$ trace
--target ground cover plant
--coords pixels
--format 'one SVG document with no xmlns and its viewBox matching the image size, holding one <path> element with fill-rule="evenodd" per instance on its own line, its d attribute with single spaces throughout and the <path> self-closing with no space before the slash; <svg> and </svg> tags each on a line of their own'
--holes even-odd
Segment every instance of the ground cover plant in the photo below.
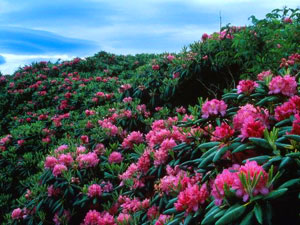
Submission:
<svg viewBox="0 0 300 225">
<path fill-rule="evenodd" d="M 219 224 L 300 224 L 300 98 L 299 9 L 284 9 L 268 13 L 265 19 L 259 20 L 252 16 L 252 25 L 245 27 L 226 26 L 219 32 L 203 35 L 200 40 L 183 49 L 181 53 L 143 54 L 132 56 L 122 56 L 101 52 L 92 57 L 56 63 L 40 62 L 21 68 L 11 76 L 0 76 L 0 115 L 0 223 L 5 224 L 70 224 L 99 225 L 152 224 Z"/>
</svg>

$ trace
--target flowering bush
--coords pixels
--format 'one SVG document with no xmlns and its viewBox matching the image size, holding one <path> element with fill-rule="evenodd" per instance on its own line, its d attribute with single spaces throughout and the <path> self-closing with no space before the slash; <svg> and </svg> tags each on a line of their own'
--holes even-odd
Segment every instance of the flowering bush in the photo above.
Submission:
<svg viewBox="0 0 300 225">
<path fill-rule="evenodd" d="M 299 73 L 300 59 L 293 46 L 298 43 L 299 25 L 298 10 L 284 10 L 268 14 L 265 20 L 258 21 L 253 18 L 254 24 L 247 27 L 227 27 L 218 33 L 202 36 L 202 41 L 192 44 L 189 49 L 178 54 L 119 56 L 101 52 L 92 57 L 54 64 L 46 62 L 37 63 L 21 68 L 12 76 L 0 77 L 0 113 L 2 117 L 0 133 L 0 222 L 4 224 L 101 224 L 204 224 L 299 224 L 299 197 L 300 181 L 299 177 L 300 119 Z M 221 96 L 223 87 L 226 93 Z"/>
</svg>

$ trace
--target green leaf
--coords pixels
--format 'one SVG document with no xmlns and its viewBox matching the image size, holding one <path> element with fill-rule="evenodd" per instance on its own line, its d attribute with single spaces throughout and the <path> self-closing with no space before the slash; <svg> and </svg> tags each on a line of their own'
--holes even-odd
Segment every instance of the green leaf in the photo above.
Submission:
<svg viewBox="0 0 300 225">
<path fill-rule="evenodd" d="M 279 189 L 271 192 L 263 198 L 265 199 L 263 200 L 268 200 L 275 199 L 283 195 L 287 192 L 288 189 L 286 188 L 281 188 L 283 189 Z"/>
<path fill-rule="evenodd" d="M 229 224 L 236 220 L 242 216 L 246 209 L 246 206 L 242 205 L 241 206 L 235 207 L 231 210 L 226 211 L 225 215 L 221 217 L 218 221 L 216 221 L 215 225 L 224 225 Z"/>
<path fill-rule="evenodd" d="M 229 148 L 229 146 L 224 146 L 224 147 L 218 150 L 214 156 L 213 161 L 214 162 L 218 161 L 226 152 Z"/>
<path fill-rule="evenodd" d="M 281 160 L 281 164 L 280 162 L 278 169 L 280 170 L 287 166 L 288 165 L 292 162 L 292 159 L 289 157 L 285 157 Z"/>
<path fill-rule="evenodd" d="M 284 136 L 290 139 L 294 140 L 298 142 L 300 142 L 300 135 L 286 135 Z"/>
<path fill-rule="evenodd" d="M 263 221 L 262 212 L 261 206 L 259 204 L 255 204 L 254 209 L 255 216 L 257 220 L 261 225 Z"/>
<path fill-rule="evenodd" d="M 270 156 L 265 155 L 261 156 L 253 157 L 243 161 L 243 163 L 246 163 L 247 160 L 251 161 L 255 161 L 259 164 L 262 164 L 267 161 L 272 157 Z"/>
<path fill-rule="evenodd" d="M 163 214 L 173 214 L 177 212 L 176 208 L 175 207 L 164 211 Z"/>
<path fill-rule="evenodd" d="M 254 144 L 264 148 L 271 149 L 272 149 L 269 143 L 265 139 L 261 138 L 256 138 L 252 137 L 252 139 L 250 136 L 249 140 L 254 143 Z"/>
<path fill-rule="evenodd" d="M 295 178 L 297 179 L 292 179 L 286 182 L 280 186 L 279 185 L 279 189 L 286 188 L 290 187 L 294 185 L 300 185 L 300 178 Z"/>
<path fill-rule="evenodd" d="M 192 218 L 192 215 L 190 214 L 185 218 L 184 223 L 184 225 L 188 225 L 190 222 Z"/>
<path fill-rule="evenodd" d="M 244 218 L 239 225 L 252 225 L 252 220 L 254 213 L 253 211 L 250 211 Z"/>
<path fill-rule="evenodd" d="M 198 149 L 205 148 L 211 148 L 215 146 L 220 144 L 220 142 L 208 142 L 206 143 L 200 144 L 198 147 Z"/>
</svg>

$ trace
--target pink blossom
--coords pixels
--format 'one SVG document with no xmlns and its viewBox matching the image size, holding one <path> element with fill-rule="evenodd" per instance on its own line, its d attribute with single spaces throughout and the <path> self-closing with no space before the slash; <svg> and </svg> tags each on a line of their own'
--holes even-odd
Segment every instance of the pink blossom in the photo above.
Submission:
<svg viewBox="0 0 300 225">
<path fill-rule="evenodd" d="M 258 80 L 262 81 L 266 78 L 270 76 L 274 76 L 273 75 L 271 70 L 267 70 L 269 71 L 264 71 L 258 74 L 257 77 Z"/>
<path fill-rule="evenodd" d="M 215 201 L 215 205 L 216 205 L 220 206 L 225 196 L 225 185 L 227 186 L 228 190 L 231 188 L 234 182 L 237 177 L 237 174 L 232 172 L 229 171 L 231 170 L 225 169 L 224 169 L 222 173 L 217 175 L 216 179 L 214 180 L 211 195 L 214 197 Z"/>
<path fill-rule="evenodd" d="M 251 118 L 255 120 L 260 120 L 266 127 L 268 126 L 268 122 L 269 114 L 268 110 L 258 107 L 254 107 L 254 106 L 250 104 L 246 104 L 245 106 L 240 107 L 240 108 L 235 116 L 234 115 L 233 121 L 234 129 L 239 130 L 243 127 L 246 121 L 247 120 Z"/>
<path fill-rule="evenodd" d="M 61 154 L 59 157 L 59 163 L 60 163 L 66 166 L 70 166 L 73 162 L 74 161 L 70 153 L 66 154 Z"/>
<path fill-rule="evenodd" d="M 149 220 L 152 220 L 159 215 L 159 208 L 156 206 L 154 205 L 148 209 L 147 214 Z"/>
<path fill-rule="evenodd" d="M 179 72 L 175 72 L 175 74 L 174 72 L 172 78 L 175 79 L 180 77 L 180 73 Z M 157 109 L 156 111 L 158 111 Z M 157 108 L 158 108 L 158 107 L 157 106 Z"/>
<path fill-rule="evenodd" d="M 93 184 L 89 186 L 88 191 L 88 196 L 92 198 L 93 197 L 100 197 L 102 194 L 102 189 L 100 185 L 96 184 Z"/>
<path fill-rule="evenodd" d="M 83 144 L 85 144 L 89 143 L 89 139 L 87 135 L 82 135 L 80 138 Z"/>
<path fill-rule="evenodd" d="M 221 126 L 217 126 L 215 130 L 212 134 L 211 141 L 221 141 L 225 142 L 231 138 L 234 134 L 234 129 L 232 128 L 227 124 L 223 122 L 222 122 Z"/>
<path fill-rule="evenodd" d="M 204 41 L 208 39 L 209 37 L 210 36 L 206 33 L 205 32 L 202 36 L 202 41 Z"/>
<path fill-rule="evenodd" d="M 160 214 L 158 219 L 156 221 L 154 225 L 163 225 L 167 224 L 168 220 L 172 217 L 169 215 Z"/>
<path fill-rule="evenodd" d="M 131 97 L 127 97 L 123 99 L 123 101 L 124 103 L 128 103 L 132 102 L 132 98 Z"/>
<path fill-rule="evenodd" d="M 62 145 L 58 147 L 55 151 L 55 153 L 63 152 L 64 150 L 68 149 L 68 145 Z"/>
<path fill-rule="evenodd" d="M 115 163 L 119 163 L 123 161 L 123 158 L 121 153 L 114 151 L 116 152 L 112 152 L 109 157 L 108 160 L 110 164 Z"/>
<path fill-rule="evenodd" d="M 53 184 L 52 186 L 51 184 L 47 189 L 48 197 L 52 197 L 53 196 L 54 197 L 60 194 L 61 192 L 62 191 L 58 188 L 54 188 Z"/>
<path fill-rule="evenodd" d="M 157 64 L 153 65 L 152 64 L 152 69 L 155 70 L 159 70 L 160 66 Z"/>
<path fill-rule="evenodd" d="M 131 215 L 129 214 L 124 213 L 120 213 L 118 217 L 117 216 L 117 221 L 123 225 L 129 224 L 130 218 L 131 220 Z"/>
<path fill-rule="evenodd" d="M 199 205 L 204 204 L 206 200 L 209 196 L 209 194 L 207 190 L 206 184 L 202 185 L 200 189 L 196 183 L 195 185 L 188 187 L 183 191 L 179 193 L 177 202 L 174 205 L 177 211 L 186 211 L 186 213 L 195 212 L 199 209 Z"/>
<path fill-rule="evenodd" d="M 266 187 L 268 180 L 268 175 L 261 166 L 258 165 L 256 161 L 248 161 L 248 159 L 245 165 L 240 167 L 238 174 L 239 177 L 236 177 L 236 178 L 233 185 L 232 184 L 232 189 L 236 190 L 236 194 L 238 197 L 242 197 L 245 202 L 249 199 L 249 196 L 255 196 L 259 194 L 265 195 L 269 193 L 269 189 Z M 243 185 L 240 178 L 241 175 L 244 175 L 246 179 L 249 184 L 253 183 L 253 179 L 259 177 L 259 179 L 257 183 L 254 188 L 250 190 L 243 186 Z"/>
<path fill-rule="evenodd" d="M 293 21 L 290 17 L 286 17 L 285 19 L 284 17 L 284 22 L 287 23 L 293 23 Z"/>
<path fill-rule="evenodd" d="M 176 58 L 174 57 L 176 56 L 174 56 L 170 54 L 168 54 L 167 58 L 170 62 L 171 61 Z"/>
<path fill-rule="evenodd" d="M 258 85 L 255 81 L 249 80 L 242 80 L 240 81 L 239 82 L 239 83 L 237 87 L 237 93 L 239 94 L 243 93 L 247 95 L 251 94 L 252 93 L 254 89 L 258 87 Z"/>
<path fill-rule="evenodd" d="M 290 132 L 291 134 L 300 135 L 300 114 L 296 114 L 295 116 L 295 120 L 293 122 L 292 127 L 292 131 Z"/>
<path fill-rule="evenodd" d="M 256 121 L 252 118 L 250 116 L 250 118 L 246 120 L 244 125 L 243 126 L 241 130 L 241 135 L 239 136 L 243 139 L 251 137 L 263 137 L 265 128 L 266 128 L 263 123 L 259 120 L 256 120 Z"/>
<path fill-rule="evenodd" d="M 166 138 L 162 143 L 160 147 L 156 152 L 155 150 L 154 157 L 154 165 L 157 166 L 161 165 L 165 163 L 167 163 L 166 162 L 168 158 L 168 151 L 170 150 L 177 145 L 175 141 L 171 138 L 172 139 Z"/>
<path fill-rule="evenodd" d="M 289 75 L 285 75 L 284 77 L 278 76 L 274 77 L 269 84 L 269 94 L 278 94 L 280 93 L 286 96 L 292 96 L 296 94 L 297 92 L 297 83 L 295 79 L 296 78 Z"/>
<path fill-rule="evenodd" d="M 58 161 L 55 157 L 51 156 L 47 156 L 45 162 L 44 167 L 47 169 L 53 169 L 56 164 L 58 164 Z"/>
<path fill-rule="evenodd" d="M 225 116 L 226 112 L 227 106 L 223 100 L 222 100 L 212 99 L 214 100 L 207 101 L 203 104 L 202 109 L 202 117 L 204 118 L 208 118 L 210 116 L 216 116 L 220 114 L 221 116 Z"/>
<path fill-rule="evenodd" d="M 278 122 L 279 121 L 289 118 L 292 114 L 293 116 L 297 111 L 296 106 L 293 102 L 289 100 L 289 101 L 277 106 L 275 109 L 275 118 Z"/>
<path fill-rule="evenodd" d="M 99 160 L 97 154 L 93 152 L 90 152 L 86 154 L 80 154 L 76 159 L 76 160 L 79 164 L 79 167 L 82 168 L 95 167 L 99 162 Z"/>
<path fill-rule="evenodd" d="M 143 142 L 143 134 L 138 131 L 134 131 L 132 132 L 123 140 L 122 145 L 123 148 L 133 148 L 134 143 L 135 144 L 138 144 Z"/>
<path fill-rule="evenodd" d="M 21 146 L 26 142 L 23 140 L 18 140 L 17 142 L 19 146 Z"/>
<path fill-rule="evenodd" d="M 67 167 L 65 165 L 61 164 L 56 164 L 53 169 L 53 175 L 56 177 L 62 174 L 63 171 L 67 171 Z"/>
<path fill-rule="evenodd" d="M 23 211 L 19 208 L 15 208 L 17 209 L 14 209 L 11 215 L 11 216 L 13 220 L 22 219 L 23 217 Z"/>
<path fill-rule="evenodd" d="M 84 219 L 84 225 L 100 225 L 101 223 L 101 214 L 95 210 L 90 210 L 86 215 Z"/>
</svg>

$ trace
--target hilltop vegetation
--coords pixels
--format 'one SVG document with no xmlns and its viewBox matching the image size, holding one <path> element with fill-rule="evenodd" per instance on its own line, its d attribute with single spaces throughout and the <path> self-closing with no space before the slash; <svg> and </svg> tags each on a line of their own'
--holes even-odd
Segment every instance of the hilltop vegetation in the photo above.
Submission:
<svg viewBox="0 0 300 225">
<path fill-rule="evenodd" d="M 0 224 L 82 224 L 86 225 L 165 224 L 219 224 L 281 224 L 300 224 L 300 81 L 299 77 L 300 59 L 300 10 L 283 8 L 268 13 L 265 19 L 259 20 L 252 16 L 252 24 L 246 27 L 227 26 L 213 34 L 203 34 L 200 40 L 183 49 L 180 53 L 146 54 L 122 56 L 101 52 L 91 57 L 56 63 L 40 62 L 20 68 L 11 76 L 0 76 Z"/>
</svg>

